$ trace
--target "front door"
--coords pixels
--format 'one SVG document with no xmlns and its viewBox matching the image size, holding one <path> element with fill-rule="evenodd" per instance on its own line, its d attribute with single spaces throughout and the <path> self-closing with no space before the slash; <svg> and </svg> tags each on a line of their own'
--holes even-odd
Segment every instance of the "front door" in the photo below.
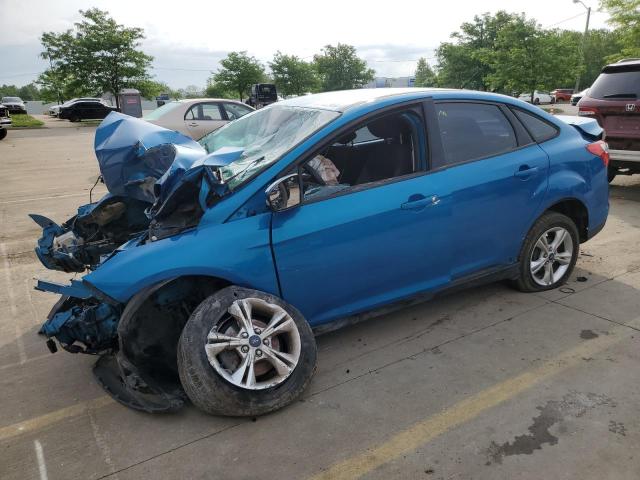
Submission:
<svg viewBox="0 0 640 480">
<path fill-rule="evenodd" d="M 425 174 L 425 133 L 423 119 L 413 108 L 380 117 L 343 135 L 331 146 L 300 166 L 302 203 L 290 209 L 274 213 L 272 221 L 272 245 L 283 298 L 298 308 L 313 326 L 410 297 L 418 292 L 436 289 L 449 281 L 450 242 L 448 230 L 450 226 L 450 195 L 438 174 Z"/>
</svg>

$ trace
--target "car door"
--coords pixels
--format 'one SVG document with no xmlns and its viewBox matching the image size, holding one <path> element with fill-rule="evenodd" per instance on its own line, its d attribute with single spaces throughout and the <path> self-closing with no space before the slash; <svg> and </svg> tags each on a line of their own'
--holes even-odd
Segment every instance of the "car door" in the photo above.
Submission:
<svg viewBox="0 0 640 480">
<path fill-rule="evenodd" d="M 190 136 L 194 139 L 200 139 L 205 135 L 219 128 L 226 123 L 223 113 L 218 102 L 204 102 L 195 104 L 188 110 L 185 116 L 185 124 Z"/>
<path fill-rule="evenodd" d="M 300 309 L 307 319 L 315 325 L 407 298 L 419 292 L 438 289 L 449 281 L 449 240 L 450 216 L 449 191 L 437 174 L 425 174 L 426 148 L 423 119 L 413 109 L 381 117 L 375 121 L 390 126 L 387 133 L 378 133 L 375 139 L 368 138 L 369 145 L 353 143 L 363 126 L 341 135 L 343 142 L 337 141 L 321 155 L 315 156 L 301 167 L 302 203 L 296 207 L 274 213 L 272 221 L 272 246 L 283 298 Z M 325 163 L 330 158 L 328 171 L 339 172 L 337 184 L 315 187 L 305 184 L 306 167 L 314 162 Z M 411 141 L 390 131 L 399 125 L 404 115 L 415 122 Z M 411 168 L 391 168 L 384 174 L 385 167 L 403 162 L 408 158 L 401 150 L 411 143 Z M 380 168 L 378 177 L 370 173 L 368 179 L 363 177 L 368 165 L 377 164 Z M 360 172 L 349 175 L 352 180 L 347 184 L 344 178 L 349 165 L 356 165 Z M 399 138 L 404 138 L 403 146 L 393 143 Z"/>
<path fill-rule="evenodd" d="M 515 263 L 524 237 L 546 192 L 549 166 L 548 156 L 532 139 L 510 110 L 504 106 L 483 102 L 445 101 L 435 103 L 436 122 L 440 133 L 442 152 L 436 161 L 445 173 L 442 179 L 452 188 L 452 253 L 451 276 L 453 281 L 472 275 L 506 267 Z"/>
</svg>

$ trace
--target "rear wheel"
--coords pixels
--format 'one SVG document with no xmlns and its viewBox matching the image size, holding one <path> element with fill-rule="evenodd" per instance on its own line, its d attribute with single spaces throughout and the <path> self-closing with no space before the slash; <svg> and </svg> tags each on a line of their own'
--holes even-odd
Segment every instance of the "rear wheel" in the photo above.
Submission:
<svg viewBox="0 0 640 480">
<path fill-rule="evenodd" d="M 539 105 L 540 103 L 540 102 L 539 98 L 535 98 L 533 103 L 535 104 L 533 105 Z"/>
<path fill-rule="evenodd" d="M 608 182 L 610 183 L 614 180 L 618 173 L 617 168 L 616 168 L 609 166 L 607 172 Z"/>
<path fill-rule="evenodd" d="M 7 135 L 7 130 L 3 128 L 1 129 L 0 130 L 0 140 L 4 139 Z"/>
<path fill-rule="evenodd" d="M 204 300 L 193 313 L 185 326 L 178 344 L 178 370 L 183 387 L 189 398 L 197 407 L 210 414 L 236 416 L 251 416 L 264 414 L 281 408 L 292 402 L 302 394 L 314 373 L 316 361 L 316 346 L 313 334 L 309 325 L 295 308 L 275 296 L 262 292 L 232 286 L 219 291 Z"/>
<path fill-rule="evenodd" d="M 520 253 L 520 275 L 516 282 L 517 289 L 527 292 L 550 290 L 564 284 L 571 274 L 575 265 L 579 250 L 579 238 L 577 229 L 573 221 L 568 217 L 556 212 L 547 212 L 537 220 L 526 237 Z"/>
</svg>

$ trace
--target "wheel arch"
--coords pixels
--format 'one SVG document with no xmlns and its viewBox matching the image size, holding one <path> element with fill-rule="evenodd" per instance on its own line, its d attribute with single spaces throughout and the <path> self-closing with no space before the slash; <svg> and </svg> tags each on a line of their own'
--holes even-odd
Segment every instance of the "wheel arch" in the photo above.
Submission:
<svg viewBox="0 0 640 480">
<path fill-rule="evenodd" d="M 144 375 L 152 377 L 159 374 L 163 377 L 155 379 L 162 382 L 168 377 L 177 381 L 177 343 L 183 328 L 191 314 L 202 301 L 216 291 L 232 284 L 227 279 L 204 275 L 183 275 L 161 281 L 142 289 L 128 301 L 118 324 L 118 339 L 120 353 Z"/>
<path fill-rule="evenodd" d="M 579 235 L 580 243 L 582 243 L 588 240 L 589 214 L 588 209 L 583 201 L 582 200 L 572 197 L 559 200 L 547 207 L 541 214 L 551 211 L 563 214 L 571 219 L 577 227 Z"/>
</svg>

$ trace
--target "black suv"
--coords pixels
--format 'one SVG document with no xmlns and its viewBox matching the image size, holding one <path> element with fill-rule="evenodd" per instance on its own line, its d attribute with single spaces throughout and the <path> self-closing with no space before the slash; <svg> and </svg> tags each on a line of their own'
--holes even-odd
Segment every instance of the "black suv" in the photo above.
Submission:
<svg viewBox="0 0 640 480">
<path fill-rule="evenodd" d="M 58 117 L 62 119 L 67 119 L 73 122 L 80 121 L 86 119 L 102 119 L 104 118 L 113 111 L 117 111 L 117 107 L 112 107 L 101 101 L 78 101 L 68 106 L 61 108 Z"/>
<path fill-rule="evenodd" d="M 278 101 L 276 87 L 274 84 L 262 84 L 255 84 L 251 86 L 250 95 L 246 103 L 251 106 L 258 109 Z"/>
</svg>

